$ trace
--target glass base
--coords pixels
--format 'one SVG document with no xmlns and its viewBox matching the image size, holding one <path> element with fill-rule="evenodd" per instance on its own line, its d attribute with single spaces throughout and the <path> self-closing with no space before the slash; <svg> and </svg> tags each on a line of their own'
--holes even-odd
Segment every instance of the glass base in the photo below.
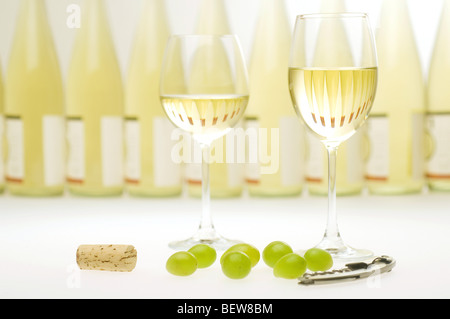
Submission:
<svg viewBox="0 0 450 319">
<path fill-rule="evenodd" d="M 363 249 L 359 249 L 353 248 L 345 244 L 340 237 L 334 240 L 325 237 L 319 244 L 314 247 L 322 249 L 330 253 L 334 261 L 346 263 L 347 262 L 364 261 L 374 256 L 373 252 L 369 250 Z"/>
<path fill-rule="evenodd" d="M 206 236 L 201 231 L 190 238 L 184 240 L 176 241 L 169 243 L 169 247 L 176 250 L 187 250 L 194 246 L 198 244 L 206 244 L 212 247 L 217 250 L 222 250 L 222 251 L 226 250 L 235 244 L 242 243 L 242 241 L 229 239 L 225 238 L 220 235 L 216 233 L 210 233 Z"/>
</svg>

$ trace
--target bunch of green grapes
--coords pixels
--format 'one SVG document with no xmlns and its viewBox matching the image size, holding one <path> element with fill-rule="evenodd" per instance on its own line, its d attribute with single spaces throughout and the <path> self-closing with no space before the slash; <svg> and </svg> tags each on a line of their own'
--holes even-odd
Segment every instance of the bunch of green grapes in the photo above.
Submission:
<svg viewBox="0 0 450 319">
<path fill-rule="evenodd" d="M 293 252 L 292 248 L 284 242 L 280 241 L 275 241 L 267 245 L 263 251 L 262 256 L 263 260 L 269 267 L 273 268 L 273 274 L 277 277 L 287 279 L 293 279 L 301 277 L 308 270 L 315 272 L 320 271 L 322 272 L 331 269 L 333 265 L 333 260 L 331 256 L 327 251 L 316 248 L 311 248 L 302 256 Z M 171 274 L 179 276 L 188 276 L 192 274 L 199 268 L 206 268 L 211 266 L 217 258 L 217 254 L 214 248 L 204 244 L 200 244 L 194 246 L 187 251 L 182 251 L 174 253 L 167 261 L 166 268 Z M 252 268 L 257 265 L 261 257 L 259 250 L 250 244 L 242 243 L 230 247 L 221 257 L 220 262 L 222 271 L 227 278 L 236 279 L 242 279 L 246 277 L 250 274 Z"/>
</svg>

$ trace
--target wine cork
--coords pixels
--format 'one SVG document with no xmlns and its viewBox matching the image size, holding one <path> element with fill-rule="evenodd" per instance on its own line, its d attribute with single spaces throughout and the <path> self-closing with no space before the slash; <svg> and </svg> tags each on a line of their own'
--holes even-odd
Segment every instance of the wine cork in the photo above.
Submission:
<svg viewBox="0 0 450 319">
<path fill-rule="evenodd" d="M 76 258 L 79 269 L 86 270 L 112 271 L 115 272 L 130 272 L 135 268 L 137 260 L 137 252 L 133 245 L 82 245 L 77 248 Z"/>
</svg>

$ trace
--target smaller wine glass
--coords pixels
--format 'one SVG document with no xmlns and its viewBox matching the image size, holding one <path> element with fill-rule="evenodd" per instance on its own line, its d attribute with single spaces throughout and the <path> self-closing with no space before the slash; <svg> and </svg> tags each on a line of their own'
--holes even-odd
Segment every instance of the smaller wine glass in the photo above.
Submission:
<svg viewBox="0 0 450 319">
<path fill-rule="evenodd" d="M 211 143 L 227 134 L 241 119 L 246 109 L 249 98 L 247 70 L 244 57 L 237 37 L 232 35 L 173 35 L 168 42 L 164 57 L 161 75 L 160 94 L 161 102 L 166 114 L 173 124 L 184 131 L 190 133 L 194 140 L 198 142 L 202 151 L 202 211 L 200 224 L 196 233 L 190 238 L 179 241 L 172 242 L 168 245 L 175 249 L 185 249 L 200 243 L 208 244 L 217 249 L 226 249 L 240 241 L 226 239 L 217 232 L 213 223 L 210 206 L 210 186 L 209 167 L 211 151 Z"/>
</svg>

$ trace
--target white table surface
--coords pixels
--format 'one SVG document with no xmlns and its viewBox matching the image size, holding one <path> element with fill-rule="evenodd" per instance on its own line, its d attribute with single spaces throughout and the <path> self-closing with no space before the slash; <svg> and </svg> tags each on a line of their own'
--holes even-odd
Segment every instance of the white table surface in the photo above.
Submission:
<svg viewBox="0 0 450 319">
<path fill-rule="evenodd" d="M 230 280 L 222 274 L 218 259 L 211 268 L 199 270 L 190 277 L 174 277 L 165 270 L 165 262 L 174 251 L 167 247 L 168 242 L 192 235 L 198 226 L 200 201 L 183 197 L 176 199 L 137 199 L 126 196 L 108 199 L 77 198 L 69 195 L 59 198 L 21 198 L 3 194 L 0 198 L 0 298 L 149 298 L 153 299 L 196 298 L 228 299 L 371 298 L 450 298 L 450 194 L 426 193 L 413 196 L 385 197 L 367 195 L 338 198 L 339 223 L 342 236 L 346 243 L 356 247 L 372 249 L 377 255 L 386 254 L 397 259 L 397 267 L 390 273 L 353 282 L 322 286 L 299 286 L 296 280 L 276 279 L 262 260 L 244 280 Z M 312 247 L 321 239 L 326 223 L 326 198 L 304 195 L 296 198 L 284 199 L 254 199 L 244 196 L 241 200 L 213 200 L 214 219 L 217 230 L 225 236 L 249 242 L 261 250 L 273 240 L 283 240 L 296 249 L 306 249 Z M 79 271 L 75 259 L 76 248 L 81 244 L 132 244 L 138 250 L 138 264 L 132 273 Z"/>
</svg>

